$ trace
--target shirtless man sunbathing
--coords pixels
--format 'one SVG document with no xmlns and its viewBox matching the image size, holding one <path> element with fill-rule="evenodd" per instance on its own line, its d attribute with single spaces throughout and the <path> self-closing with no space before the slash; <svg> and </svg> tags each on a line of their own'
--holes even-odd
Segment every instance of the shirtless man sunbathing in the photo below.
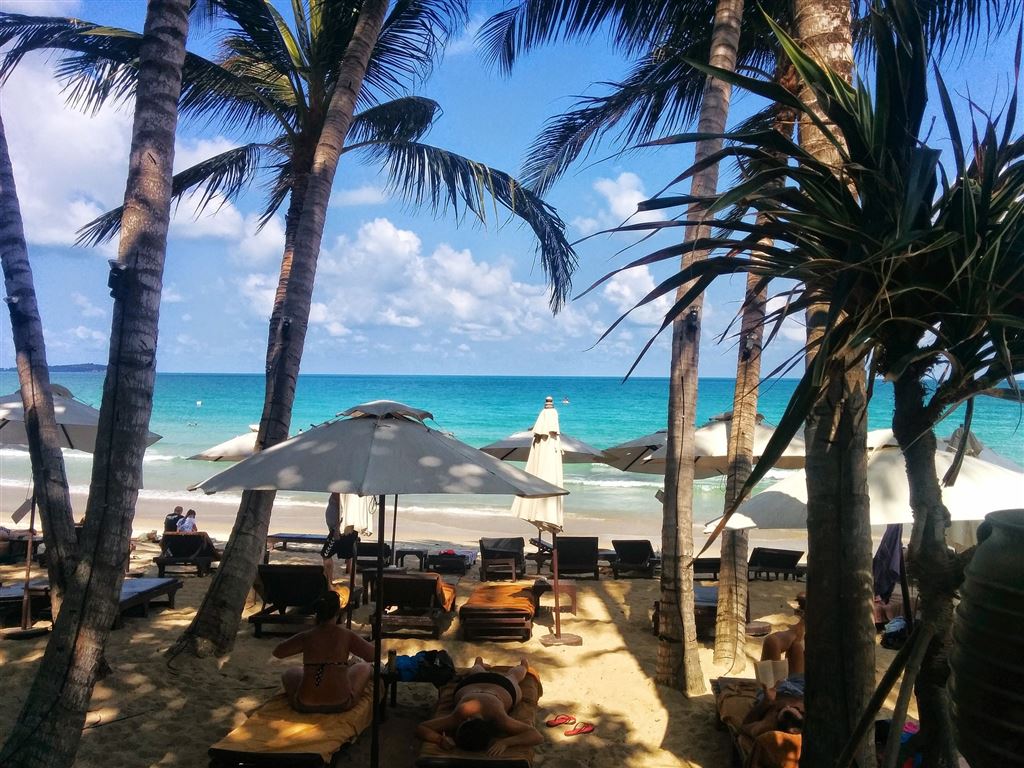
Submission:
<svg viewBox="0 0 1024 768">
<path fill-rule="evenodd" d="M 374 658 L 374 648 L 369 642 L 336 623 L 341 607 L 339 594 L 330 590 L 317 600 L 315 606 L 317 623 L 314 628 L 300 633 L 280 643 L 272 653 L 277 658 L 285 658 L 302 653 L 303 666 L 289 668 L 282 674 L 282 682 L 292 708 L 300 712 L 341 712 L 352 708 L 359 699 L 372 676 L 373 668 L 368 662 Z M 350 653 L 361 658 L 362 662 L 349 663 Z"/>
<path fill-rule="evenodd" d="M 803 592 L 796 597 L 797 607 L 795 613 L 799 618 L 798 622 L 789 629 L 776 632 L 765 638 L 762 649 L 761 661 L 780 660 L 784 658 L 788 661 L 789 674 L 803 674 L 805 670 L 804 653 L 805 628 L 804 617 L 806 602 L 806 596 Z"/>
<path fill-rule="evenodd" d="M 522 696 L 519 685 L 527 674 L 528 662 L 524 657 L 519 665 L 504 673 L 492 672 L 478 656 L 474 665 L 458 684 L 454 696 L 454 708 L 450 714 L 421 723 L 416 732 L 419 738 L 447 750 L 457 747 L 469 751 L 485 751 L 492 757 L 501 756 L 510 746 L 532 746 L 542 743 L 544 737 L 533 727 L 508 715 Z M 488 748 L 492 738 L 502 734 L 499 738 Z"/>
</svg>

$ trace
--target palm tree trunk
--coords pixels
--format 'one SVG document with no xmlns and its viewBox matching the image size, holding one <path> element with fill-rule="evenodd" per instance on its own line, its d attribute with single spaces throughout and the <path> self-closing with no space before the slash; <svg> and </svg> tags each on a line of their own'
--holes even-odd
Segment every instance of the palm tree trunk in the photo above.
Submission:
<svg viewBox="0 0 1024 768">
<path fill-rule="evenodd" d="M 832 764 L 842 751 L 873 691 L 875 676 L 875 640 L 870 608 L 872 595 L 870 526 L 866 471 L 867 398 L 865 373 L 862 364 L 846 368 L 840 362 L 822 373 L 828 380 L 828 390 L 813 407 L 805 428 L 808 503 L 808 572 L 807 581 L 806 716 L 801 764 L 814 767 Z M 849 0 L 794 0 L 795 32 L 804 49 L 848 80 L 852 72 L 852 39 Z M 804 118 L 799 127 L 801 145 L 819 159 L 839 167 L 839 159 L 818 130 Z M 807 310 L 808 345 L 822 336 L 828 307 L 820 303 Z M 876 764 L 872 742 L 864 738 L 855 753 L 858 767 L 870 768 Z M 814 352 L 808 351 L 808 366 L 813 364 Z M 803 99 L 813 99 L 813 94 L 804 92 Z"/>
<path fill-rule="evenodd" d="M 139 79 L 118 261 L 112 270 L 114 302 L 111 341 L 80 558 L 37 674 L 13 730 L 0 753 L 0 763 L 7 768 L 72 765 L 107 637 L 117 613 L 120 587 L 129 551 L 132 521 L 140 483 L 155 380 L 159 309 L 170 207 L 174 142 L 190 0 L 149 0 L 140 56 Z"/>
<path fill-rule="evenodd" d="M 749 476 L 753 466 L 754 433 L 756 424 L 763 329 L 767 289 L 763 285 L 758 290 L 759 276 L 748 274 L 742 315 L 735 388 L 728 447 L 728 471 L 726 489 L 725 508 L 729 509 Z M 714 657 L 715 662 L 729 662 L 733 664 L 730 674 L 739 674 L 745 666 L 744 654 L 748 576 L 748 532 L 725 530 L 722 541 Z"/>
<path fill-rule="evenodd" d="M 0 254 L 16 355 L 17 368 L 25 414 L 25 428 L 28 436 L 35 497 L 38 505 L 46 548 L 52 610 L 56 618 L 66 586 L 75 567 L 77 549 L 72 509 L 51 392 L 45 345 L 16 187 L 3 124 L 0 117 Z"/>
<path fill-rule="evenodd" d="M 690 307 L 686 316 L 673 323 L 668 422 L 666 477 L 666 500 L 663 513 L 662 544 L 663 566 L 659 612 L 659 646 L 656 679 L 660 683 L 680 689 L 690 696 L 703 695 L 705 688 L 699 661 L 694 614 L 693 572 L 689 565 L 693 555 L 692 511 L 699 348 L 703 298 L 699 297 Z M 735 68 L 744 0 L 719 0 L 716 7 L 710 61 L 712 65 L 731 71 Z M 698 131 L 720 134 L 725 129 L 731 93 L 730 84 L 708 77 L 703 95 Z M 717 163 L 697 173 L 692 180 L 691 193 L 696 196 L 713 195 L 717 190 L 718 168 Z M 709 140 L 696 144 L 695 163 L 721 148 L 722 140 Z M 710 226 L 688 226 L 687 240 L 709 236 Z M 683 268 L 706 256 L 704 252 L 691 252 L 682 259 Z M 702 212 L 699 206 L 690 209 L 690 220 L 700 219 Z M 690 286 L 681 286 L 677 295 L 682 295 Z"/>
<path fill-rule="evenodd" d="M 952 636 L 954 598 L 963 578 L 962 566 L 946 545 L 945 530 L 949 523 L 949 514 L 942 501 L 942 494 L 935 467 L 936 440 L 933 428 L 934 415 L 927 412 L 925 405 L 926 391 L 921 379 L 926 372 L 911 368 L 895 381 L 893 432 L 905 456 L 914 522 L 909 546 L 908 569 L 918 587 L 920 614 L 919 621 L 933 638 L 926 651 L 923 663 L 914 683 L 921 726 L 918 743 L 923 752 L 925 765 L 941 768 L 954 768 L 958 764 L 947 684 Z"/>
<path fill-rule="evenodd" d="M 289 213 L 300 212 L 290 255 L 286 247 L 275 313 L 281 320 L 272 322 L 268 347 L 267 386 L 257 445 L 266 447 L 287 438 L 310 310 L 315 274 L 333 180 L 370 57 L 378 39 L 388 7 L 388 0 L 366 0 L 340 67 L 338 81 L 313 158 L 304 196 Z M 271 517 L 273 492 L 245 492 L 223 559 L 222 564 L 194 620 L 169 653 L 175 654 L 185 650 L 195 653 L 226 653 L 233 646 L 245 601 L 264 550 Z"/>
</svg>

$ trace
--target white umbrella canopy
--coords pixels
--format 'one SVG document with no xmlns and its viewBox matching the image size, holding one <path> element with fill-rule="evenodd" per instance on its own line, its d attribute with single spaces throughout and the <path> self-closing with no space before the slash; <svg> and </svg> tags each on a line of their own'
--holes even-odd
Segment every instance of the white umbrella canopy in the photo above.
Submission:
<svg viewBox="0 0 1024 768">
<path fill-rule="evenodd" d="M 1024 468 L 1012 460 L 998 453 L 987 446 L 970 431 L 968 431 L 965 455 L 985 461 L 1015 472 L 1024 472 Z M 963 426 L 956 429 L 949 437 L 940 439 L 939 449 L 952 453 L 957 452 L 963 433 Z"/>
<path fill-rule="evenodd" d="M 563 481 L 563 469 L 558 414 L 554 407 L 552 398 L 548 397 L 531 432 L 532 443 L 527 459 L 525 471 L 559 487 Z M 511 514 L 536 526 L 541 530 L 553 533 L 561 532 L 564 526 L 563 503 L 562 495 L 543 498 L 516 498 L 513 502 Z"/>
<path fill-rule="evenodd" d="M 1016 472 L 965 455 L 956 483 L 942 489 L 943 501 L 954 521 L 981 520 L 988 513 L 1014 503 L 1024 496 L 1024 473 Z M 902 452 L 898 447 L 883 447 L 872 450 L 867 459 L 868 490 L 870 501 L 870 521 L 873 526 L 913 522 L 905 463 Z M 802 529 L 806 527 L 806 477 L 803 471 L 782 480 L 740 505 L 738 511 L 748 516 L 761 528 Z M 937 477 L 941 478 L 952 463 L 955 455 L 941 451 L 936 454 Z"/>
<path fill-rule="evenodd" d="M 259 426 L 251 425 L 249 431 L 243 434 L 238 435 L 189 457 L 188 460 L 223 461 L 233 462 L 243 460 L 255 454 L 255 445 Z"/>
<path fill-rule="evenodd" d="M 728 441 L 732 422 L 731 413 L 724 413 L 713 417 L 695 432 L 695 480 L 725 475 L 728 471 Z M 621 444 L 605 450 L 609 464 L 625 471 L 664 475 L 667 456 L 667 430 L 660 431 Z M 801 469 L 804 465 L 804 441 L 799 437 L 794 437 L 774 466 L 779 469 Z M 774 429 L 764 421 L 764 417 L 758 413 L 754 439 L 754 458 L 759 457 L 774 433 Z"/>
<path fill-rule="evenodd" d="M 58 385 L 52 385 L 54 413 L 58 427 L 60 447 L 94 453 L 99 421 L 98 410 L 78 400 L 65 388 Z M 20 391 L 0 397 L 0 445 L 28 445 L 28 438 L 25 426 L 25 412 Z M 160 435 L 147 431 L 146 446 L 151 445 L 161 439 Z"/>
<path fill-rule="evenodd" d="M 306 491 L 374 496 L 398 494 L 503 494 L 534 497 L 561 495 L 568 492 L 483 453 L 446 434 L 427 427 L 422 421 L 432 415 L 392 401 L 375 401 L 345 411 L 342 418 L 319 425 L 257 454 L 189 488 L 211 493 L 241 489 Z"/>
<path fill-rule="evenodd" d="M 501 460 L 527 462 L 534 442 L 534 428 L 514 433 L 503 439 L 483 446 L 480 450 Z M 576 438 L 560 433 L 559 438 L 562 463 L 586 463 L 605 462 L 605 453 Z"/>
</svg>

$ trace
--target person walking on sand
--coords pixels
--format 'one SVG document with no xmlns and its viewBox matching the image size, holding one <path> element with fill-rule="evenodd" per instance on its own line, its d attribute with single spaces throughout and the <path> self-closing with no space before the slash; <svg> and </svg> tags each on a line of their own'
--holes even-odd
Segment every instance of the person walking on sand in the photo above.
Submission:
<svg viewBox="0 0 1024 768">
<path fill-rule="evenodd" d="M 273 656 L 282 659 L 302 653 L 303 666 L 289 668 L 282 675 L 282 682 L 290 704 L 296 711 L 310 713 L 327 713 L 342 712 L 352 708 L 359 700 L 372 676 L 373 668 L 369 662 L 374 658 L 374 646 L 356 634 L 336 623 L 342 608 L 340 598 L 336 592 L 328 591 L 315 602 L 316 624 L 314 628 L 297 634 L 279 644 L 273 651 Z M 358 657 L 361 661 L 349 662 L 350 654 Z"/>
<path fill-rule="evenodd" d="M 455 691 L 453 711 L 449 715 L 422 722 L 415 731 L 419 738 L 447 750 L 457 747 L 469 751 L 486 751 L 490 757 L 499 757 L 511 746 L 532 746 L 542 743 L 543 737 L 534 727 L 511 717 L 509 713 L 523 696 L 519 685 L 527 674 L 529 665 L 526 658 L 522 658 L 519 665 L 504 673 L 493 672 L 478 656 L 473 666 L 458 684 Z M 503 735 L 491 744 L 493 737 Z"/>
</svg>

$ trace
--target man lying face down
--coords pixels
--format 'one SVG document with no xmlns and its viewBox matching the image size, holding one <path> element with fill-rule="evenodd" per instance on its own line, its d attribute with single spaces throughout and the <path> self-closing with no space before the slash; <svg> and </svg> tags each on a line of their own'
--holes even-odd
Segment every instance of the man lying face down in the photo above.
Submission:
<svg viewBox="0 0 1024 768">
<path fill-rule="evenodd" d="M 478 656 L 469 673 L 459 682 L 454 695 L 454 709 L 449 715 L 424 722 L 417 727 L 417 736 L 423 740 L 449 750 L 457 747 L 469 751 L 487 751 L 488 756 L 499 757 L 512 746 L 532 746 L 542 743 L 543 737 L 533 726 L 521 722 L 510 716 L 510 712 L 522 696 L 520 684 L 527 674 L 528 662 L 524 657 L 519 665 L 504 673 L 493 672 Z M 500 736 L 491 746 L 491 739 Z"/>
</svg>

